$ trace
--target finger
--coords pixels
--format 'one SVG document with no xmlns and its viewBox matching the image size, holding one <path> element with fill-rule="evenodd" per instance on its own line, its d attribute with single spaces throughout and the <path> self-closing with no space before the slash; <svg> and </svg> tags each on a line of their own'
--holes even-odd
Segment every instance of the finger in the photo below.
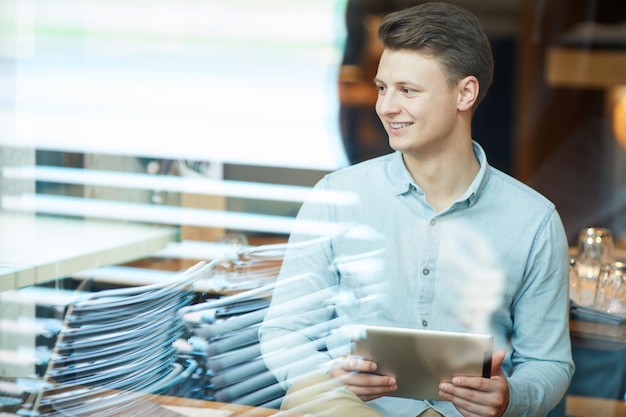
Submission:
<svg viewBox="0 0 626 417">
<path fill-rule="evenodd" d="M 455 376 L 451 381 L 454 386 L 461 387 L 467 387 L 486 392 L 486 391 L 490 391 L 492 386 L 489 383 L 487 378 L 473 377 Z M 505 357 L 505 352 L 501 350 L 495 351 L 492 357 L 491 374 L 491 378 L 506 378 L 501 368 L 501 365 Z"/>
<path fill-rule="evenodd" d="M 477 377 L 469 378 L 454 377 L 451 382 L 445 382 L 439 385 L 439 395 L 444 399 L 452 402 L 456 408 L 483 415 L 494 415 L 503 412 L 509 400 L 508 390 L 508 386 L 505 378 L 495 377 L 490 379 Z M 462 382 L 463 379 L 464 385 L 456 385 L 457 382 Z"/>
<path fill-rule="evenodd" d="M 479 417 L 487 415 L 485 412 L 476 410 L 472 410 L 464 408 L 457 404 L 453 402 L 453 405 L 454 403 L 456 409 L 465 417 Z"/>
<path fill-rule="evenodd" d="M 344 375 L 340 378 L 344 384 L 349 385 L 355 386 L 372 387 L 381 387 L 386 389 L 389 387 L 393 387 L 397 385 L 395 378 L 388 376 L 384 376 L 373 374 L 355 372 L 351 372 Z"/>
<path fill-rule="evenodd" d="M 444 390 L 440 389 L 438 395 L 444 399 L 451 402 L 460 413 L 465 417 L 474 416 L 480 416 L 489 415 L 488 413 L 490 409 L 487 405 L 476 401 L 476 399 L 472 393 L 471 390 L 452 386 L 450 383 L 448 389 Z"/>
<path fill-rule="evenodd" d="M 359 397 L 365 401 L 383 396 L 397 390 L 397 386 L 394 379 L 387 377 L 374 376 L 370 375 L 363 376 L 363 374 L 353 373 L 355 374 L 348 374 L 340 378 L 340 381 Z"/>
<path fill-rule="evenodd" d="M 371 372 L 375 371 L 376 367 L 376 363 L 369 361 L 365 361 L 356 357 L 340 357 L 333 360 L 332 364 L 327 372 L 328 373 L 336 377 L 338 377 L 351 372 Z"/>
<path fill-rule="evenodd" d="M 454 376 L 450 382 L 445 382 L 440 385 L 440 387 L 444 386 L 446 391 L 454 391 L 457 395 L 461 395 L 461 393 L 472 390 L 478 391 L 485 392 L 491 391 L 491 380 L 487 378 L 480 377 L 476 377 Z"/>
<path fill-rule="evenodd" d="M 350 385 L 346 387 L 358 396 L 362 398 L 368 397 L 369 398 L 374 397 L 378 397 L 386 395 L 396 390 L 393 387 L 385 386 L 378 387 L 366 386 L 352 386 Z"/>
<path fill-rule="evenodd" d="M 356 356 L 349 356 L 343 363 L 347 367 L 343 369 L 347 371 L 370 372 L 374 372 L 377 368 L 377 363 L 367 360 L 361 358 Z"/>
<path fill-rule="evenodd" d="M 504 374 L 501 368 L 501 365 L 504 360 L 505 356 L 505 352 L 501 350 L 499 350 L 494 353 L 492 357 L 491 376 L 504 376 Z"/>
</svg>

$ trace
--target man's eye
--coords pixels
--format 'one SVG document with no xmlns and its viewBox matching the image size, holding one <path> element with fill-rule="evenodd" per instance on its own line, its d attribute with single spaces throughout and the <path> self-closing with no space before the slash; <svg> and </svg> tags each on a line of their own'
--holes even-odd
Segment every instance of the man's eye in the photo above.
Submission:
<svg viewBox="0 0 626 417">
<path fill-rule="evenodd" d="M 402 92 L 406 94 L 410 94 L 411 93 L 415 91 L 409 88 L 404 88 L 403 87 Z"/>
<path fill-rule="evenodd" d="M 383 92 L 386 91 L 386 87 L 381 85 L 377 86 L 377 88 L 379 92 Z"/>
</svg>

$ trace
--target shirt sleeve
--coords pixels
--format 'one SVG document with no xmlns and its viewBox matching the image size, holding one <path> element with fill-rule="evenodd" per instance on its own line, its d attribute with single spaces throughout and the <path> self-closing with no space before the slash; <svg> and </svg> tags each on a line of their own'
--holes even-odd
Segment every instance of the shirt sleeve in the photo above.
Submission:
<svg viewBox="0 0 626 417">
<path fill-rule="evenodd" d="M 328 205 L 318 196 L 324 191 L 325 185 L 323 180 L 316 185 L 311 196 L 302 206 L 295 221 L 276 286 L 274 290 L 270 307 L 259 332 L 262 353 L 266 364 L 285 389 L 289 387 L 292 380 L 309 372 L 326 372 L 331 357 L 326 348 L 328 336 L 337 325 L 332 306 L 337 286 L 337 273 L 332 269 L 331 237 L 324 231 L 333 230 L 334 225 L 330 222 Z"/>
<path fill-rule="evenodd" d="M 545 415 L 559 403 L 566 391 L 574 371 L 574 365 L 571 354 L 571 345 L 569 329 L 569 312 L 568 245 L 563 227 L 557 212 L 553 209 L 547 216 L 536 236 L 527 262 L 526 271 L 522 285 L 513 300 L 512 315 L 514 321 L 511 341 L 512 351 L 511 358 L 512 370 L 509 379 L 510 402 L 505 416 L 526 416 Z"/>
</svg>

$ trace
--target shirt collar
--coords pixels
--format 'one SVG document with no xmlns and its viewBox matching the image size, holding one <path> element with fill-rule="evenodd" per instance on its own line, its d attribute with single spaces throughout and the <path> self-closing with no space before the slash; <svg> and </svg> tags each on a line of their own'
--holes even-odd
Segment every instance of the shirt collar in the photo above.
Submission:
<svg viewBox="0 0 626 417">
<path fill-rule="evenodd" d="M 405 165 L 400 151 L 395 151 L 391 158 L 388 170 L 389 179 L 397 195 L 403 194 L 411 190 L 411 188 L 415 188 L 419 190 L 412 177 Z"/>
<path fill-rule="evenodd" d="M 480 191 L 485 188 L 489 177 L 489 166 L 484 149 L 476 142 L 472 141 L 474 153 L 480 165 L 479 171 L 467 190 L 459 200 L 460 201 L 468 200 L 469 207 L 476 203 L 476 201 L 480 194 Z"/>
<path fill-rule="evenodd" d="M 391 158 L 388 171 L 390 180 L 395 192 L 399 195 L 406 193 L 413 189 L 422 194 L 424 193 L 414 181 L 411 175 L 405 165 L 400 151 L 395 151 Z M 459 198 L 458 202 L 467 200 L 470 206 L 474 204 L 481 190 L 485 185 L 488 179 L 489 168 L 485 152 L 481 146 L 476 142 L 472 140 L 473 150 L 475 155 L 480 165 L 479 171 L 474 179 L 464 194 Z"/>
</svg>

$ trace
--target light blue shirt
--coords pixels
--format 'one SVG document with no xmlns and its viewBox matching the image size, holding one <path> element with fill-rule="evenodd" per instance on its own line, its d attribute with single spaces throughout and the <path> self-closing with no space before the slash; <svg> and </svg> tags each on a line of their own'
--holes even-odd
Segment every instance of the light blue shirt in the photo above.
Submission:
<svg viewBox="0 0 626 417">
<path fill-rule="evenodd" d="M 467 191 L 447 209 L 437 212 L 432 208 L 404 165 L 401 153 L 397 152 L 357 164 L 327 175 L 316 185 L 310 199 L 302 205 L 290 238 L 293 248 L 287 252 L 270 310 L 260 331 L 262 347 L 267 365 L 286 388 L 291 380 L 312 371 L 327 371 L 330 358 L 347 352 L 349 344 L 336 330 L 330 338 L 317 339 L 345 324 L 371 324 L 422 329 L 489 333 L 494 336 L 496 349 L 506 349 L 507 355 L 503 368 L 508 378 L 510 398 L 506 416 L 543 416 L 559 402 L 569 385 L 574 369 L 571 353 L 568 319 L 567 241 L 561 220 L 552 203 L 529 187 L 488 165 L 483 149 L 474 141 L 474 151 L 481 168 Z M 429 406 L 447 416 L 461 416 L 450 402 L 384 397 L 367 403 L 387 416 L 416 417 Z M 346 198 L 323 202 L 326 193 L 345 191 Z"/>
</svg>

